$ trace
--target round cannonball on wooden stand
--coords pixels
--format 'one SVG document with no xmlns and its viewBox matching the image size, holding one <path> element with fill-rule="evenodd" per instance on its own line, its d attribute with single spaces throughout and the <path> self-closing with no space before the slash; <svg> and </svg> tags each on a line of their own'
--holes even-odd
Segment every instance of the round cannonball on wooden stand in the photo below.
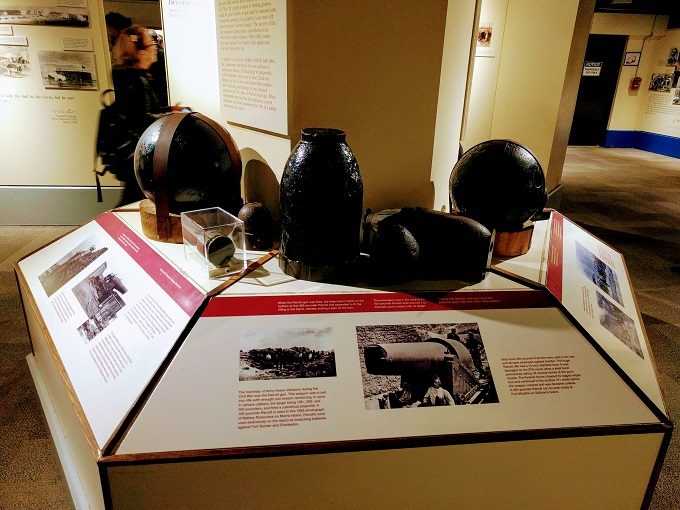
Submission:
<svg viewBox="0 0 680 510">
<path fill-rule="evenodd" d="M 517 256 L 529 250 L 533 229 L 531 218 L 544 209 L 547 199 L 544 173 L 538 160 L 530 150 L 516 142 L 509 140 L 489 140 L 476 145 L 464 153 L 453 168 L 449 182 L 450 212 L 474 219 L 490 229 L 496 231 L 494 243 L 494 256 Z"/>
<path fill-rule="evenodd" d="M 243 202 L 241 195 L 242 164 L 238 148 L 229 133 L 215 121 L 197 112 L 177 112 L 162 117 L 149 126 L 141 136 L 136 148 L 134 159 L 135 175 L 140 186 L 147 198 L 139 203 L 143 232 L 150 239 L 166 242 L 182 243 L 180 213 L 189 211 L 214 207 L 219 207 L 234 215 L 238 214 Z"/>
</svg>

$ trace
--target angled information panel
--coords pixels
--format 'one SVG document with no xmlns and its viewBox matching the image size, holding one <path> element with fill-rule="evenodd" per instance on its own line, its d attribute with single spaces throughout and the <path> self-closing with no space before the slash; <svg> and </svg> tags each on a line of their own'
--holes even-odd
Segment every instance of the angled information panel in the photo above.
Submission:
<svg viewBox="0 0 680 510">
<path fill-rule="evenodd" d="M 282 294 L 264 296 L 224 295 L 212 299 L 121 443 L 116 455 L 207 449 L 240 448 L 468 434 L 659 423 L 657 418 L 558 309 L 551 307 L 542 290 L 521 289 L 421 294 L 390 293 Z"/>
<path fill-rule="evenodd" d="M 655 404 L 665 415 L 664 404 L 656 378 L 653 360 L 630 283 L 624 259 L 620 253 L 576 225 L 558 212 L 553 211 L 550 219 L 547 255 L 544 261 L 545 286 L 575 319 L 611 358 Z"/>
<path fill-rule="evenodd" d="M 52 345 L 53 354 L 70 389 L 74 401 L 80 408 L 100 450 L 105 446 L 204 299 L 203 294 L 113 213 L 107 213 L 19 262 L 18 274 L 31 293 L 34 306 L 38 309 Z"/>
</svg>

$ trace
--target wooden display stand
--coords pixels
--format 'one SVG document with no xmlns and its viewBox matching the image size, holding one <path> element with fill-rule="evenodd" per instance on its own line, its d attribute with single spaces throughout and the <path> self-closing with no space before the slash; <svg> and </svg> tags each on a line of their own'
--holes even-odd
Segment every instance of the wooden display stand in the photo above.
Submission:
<svg viewBox="0 0 680 510">
<path fill-rule="evenodd" d="M 557 283 L 555 267 L 569 267 L 571 254 L 566 252 L 563 266 L 542 258 L 558 241 L 551 231 L 561 231 L 593 253 L 598 240 L 579 232 L 554 212 L 551 222 L 538 222 L 528 254 L 498 264 L 482 283 L 466 287 L 457 282 L 413 282 L 403 293 L 298 281 L 281 273 L 274 259 L 201 306 L 201 300 L 221 283 L 202 279 L 185 262 L 181 246 L 145 240 L 137 212 L 117 212 L 102 217 L 18 263 L 17 269 L 33 351 L 27 359 L 76 508 L 291 508 L 312 507 L 431 508 L 450 504 L 478 508 L 638 508 L 647 506 L 672 432 L 656 379 L 650 349 L 633 303 L 629 281 L 620 278 L 617 298 L 632 315 L 639 342 L 629 346 L 586 319 L 576 324 L 569 279 L 591 281 L 575 273 Z M 365 384 L 371 377 L 362 361 L 363 344 L 356 342 L 360 331 L 391 331 L 372 340 L 389 343 L 398 331 L 438 326 L 478 326 L 496 394 L 448 407 L 385 409 L 372 406 L 374 392 Z M 168 275 L 167 293 L 190 280 L 194 282 L 176 295 L 179 310 L 165 312 L 166 318 L 192 317 L 175 325 L 173 336 L 160 332 L 152 343 L 141 337 L 151 331 L 139 321 L 139 313 L 152 306 L 151 316 L 162 317 L 163 293 L 130 272 L 116 272 L 127 287 L 125 308 L 96 336 L 79 342 L 68 320 L 62 324 L 48 303 L 72 300 L 69 282 L 46 298 L 42 276 L 84 239 L 106 250 L 90 267 L 137 268 L 160 281 Z M 259 340 L 287 345 L 282 338 L 291 333 L 299 342 L 311 331 L 328 341 L 336 363 L 335 375 L 286 378 L 272 368 L 273 378 L 249 380 L 255 368 L 244 369 L 244 357 Z M 133 384 L 121 384 L 93 370 L 96 355 L 126 351 L 132 362 L 117 378 L 137 369 Z M 462 367 L 471 360 L 459 346 L 454 356 Z M 103 350 L 118 339 L 120 350 Z M 614 270 L 624 278 L 614 253 Z M 152 349 L 139 357 L 134 348 Z M 162 353 L 158 366 L 148 362 Z M 120 413 L 110 411 L 123 399 Z M 162 259 L 172 261 L 157 271 Z M 183 297 L 194 295 L 190 307 Z"/>
<path fill-rule="evenodd" d="M 494 241 L 493 255 L 500 257 L 513 257 L 525 254 L 530 248 L 534 227 L 533 222 L 524 227 L 521 231 L 512 232 L 496 231 Z"/>
<path fill-rule="evenodd" d="M 170 228 L 170 234 L 168 238 L 161 238 L 158 231 L 158 218 L 156 214 L 156 207 L 154 203 L 147 199 L 140 201 L 140 216 L 144 235 L 148 238 L 154 240 L 172 243 L 183 243 L 181 220 L 181 216 L 174 214 L 169 214 Z"/>
</svg>

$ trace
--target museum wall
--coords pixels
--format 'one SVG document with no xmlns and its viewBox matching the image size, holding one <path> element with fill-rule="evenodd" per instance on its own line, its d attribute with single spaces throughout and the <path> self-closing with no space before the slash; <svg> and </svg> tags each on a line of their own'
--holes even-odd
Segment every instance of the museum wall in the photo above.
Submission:
<svg viewBox="0 0 680 510">
<path fill-rule="evenodd" d="M 570 124 L 578 88 L 573 86 L 573 76 L 579 74 L 582 61 L 575 68 L 575 57 L 584 51 L 594 2 L 586 0 L 561 0 L 553 2 L 535 2 L 531 0 L 508 0 L 502 44 L 502 56 L 499 63 L 489 138 L 510 138 L 526 146 L 537 156 L 543 167 L 549 191 L 559 184 L 566 145 L 565 124 Z"/>
<path fill-rule="evenodd" d="M 494 109 L 499 66 L 502 57 L 503 37 L 508 4 L 509 0 L 482 0 L 478 26 L 491 27 L 492 33 L 488 48 L 483 47 L 479 42 L 475 56 L 464 132 L 462 138 L 462 143 L 464 150 L 491 138 L 491 131 Z"/>
<path fill-rule="evenodd" d="M 127 0 L 123 1 L 104 1 L 104 13 L 115 12 L 120 13 L 132 19 L 133 24 L 144 26 L 150 28 L 158 29 L 162 28 L 162 21 L 160 11 L 160 2 L 144 0 L 142 1 Z"/>
<path fill-rule="evenodd" d="M 9 36 L 0 36 L 0 47 L 5 55 L 18 55 L 20 50 L 26 62 L 20 72 L 0 71 L 0 142 L 3 148 L 0 170 L 0 185 L 19 186 L 23 185 L 66 186 L 91 185 L 96 125 L 100 107 L 99 91 L 111 86 L 106 63 L 108 55 L 100 3 L 90 0 L 84 3 L 90 25 L 85 27 L 27 24 L 0 24 L 0 28 L 12 30 L 14 38 L 24 38 L 26 46 L 3 45 Z M 92 76 L 92 81 L 85 83 L 73 83 L 58 70 L 82 65 Z M 0 6 L 33 6 L 37 3 L 32 0 L 2 0 Z M 52 2 L 46 2 L 58 9 Z"/>
<path fill-rule="evenodd" d="M 39 4 L 61 16 L 72 15 L 68 23 L 46 14 L 45 9 L 35 17 L 28 11 L 5 12 L 0 28 L 0 53 L 2 60 L 0 79 L 0 149 L 2 156 L 0 167 L 0 221 L 4 224 L 69 224 L 82 221 L 107 208 L 108 203 L 97 204 L 95 190 L 88 188 L 82 195 L 83 187 L 94 187 L 93 168 L 97 118 L 100 107 L 100 91 L 110 87 L 108 52 L 101 3 L 91 0 L 62 3 L 72 7 L 57 7 L 55 0 Z M 0 7 L 33 7 L 37 3 L 32 0 L 1 1 Z M 116 184 L 109 177 L 103 183 Z M 9 64 L 14 60 L 22 69 Z"/>
<path fill-rule="evenodd" d="M 474 30 L 474 0 L 463 2 L 434 1 L 425 9 L 408 1 L 371 3 L 361 2 L 243 2 L 198 0 L 189 7 L 162 1 L 171 98 L 219 120 L 235 138 L 244 160 L 244 198 L 273 203 L 276 182 L 280 179 L 286 159 L 304 127 L 334 127 L 346 130 L 348 143 L 358 159 L 364 183 L 364 206 L 376 209 L 403 206 L 446 206 L 448 202 L 448 177 L 457 157 L 470 49 Z M 267 53 L 249 42 L 262 33 L 261 16 L 272 16 L 264 34 L 273 41 Z M 256 84 L 247 72 L 253 63 L 270 76 Z M 265 89 L 273 100 L 266 108 L 257 106 L 261 101 L 251 89 Z M 204 28 L 216 24 L 216 36 Z M 241 69 L 229 67 L 238 61 Z"/>
<path fill-rule="evenodd" d="M 649 133 L 671 138 L 668 143 L 680 144 L 680 83 L 677 78 L 680 73 L 680 63 L 676 58 L 675 65 L 668 66 L 672 49 L 680 50 L 680 29 L 667 30 L 666 35 L 658 40 L 652 48 L 651 70 L 643 79 L 643 85 L 647 86 L 647 98 L 642 108 L 638 131 L 645 133 Z M 651 74 L 662 75 L 673 81 L 671 87 L 664 87 L 655 91 L 649 90 Z M 676 149 L 672 155 L 680 158 L 680 150 Z"/>
<path fill-rule="evenodd" d="M 630 82 L 636 75 L 644 77 L 651 75 L 652 56 L 655 52 L 656 41 L 666 33 L 667 16 L 600 13 L 596 13 L 593 19 L 591 34 L 616 35 L 627 35 L 628 39 L 625 52 L 642 52 L 639 67 L 633 66 L 621 66 L 620 74 L 611 114 L 608 129 L 613 130 L 636 130 L 639 120 L 641 107 L 645 102 L 647 95 L 647 79 L 643 78 L 643 84 L 638 91 L 630 91 Z"/>
<path fill-rule="evenodd" d="M 608 147 L 630 147 L 674 157 L 680 157 L 680 90 L 678 86 L 676 70 L 680 73 L 680 68 L 669 62 L 672 48 L 680 48 L 680 29 L 667 30 L 668 16 L 598 14 L 595 19 L 591 33 L 628 35 L 626 52 L 641 52 L 639 66 L 622 66 L 604 145 Z M 652 91 L 652 76 L 662 77 L 671 84 Z M 631 80 L 637 76 L 642 78 L 639 91 L 630 90 Z"/>
</svg>

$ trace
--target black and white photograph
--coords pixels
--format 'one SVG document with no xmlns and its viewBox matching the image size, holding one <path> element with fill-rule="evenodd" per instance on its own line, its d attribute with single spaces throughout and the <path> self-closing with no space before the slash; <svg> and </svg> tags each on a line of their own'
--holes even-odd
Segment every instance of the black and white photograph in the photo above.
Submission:
<svg viewBox="0 0 680 510">
<path fill-rule="evenodd" d="M 332 341 L 332 327 L 324 328 L 284 328 L 273 330 L 255 330 L 243 332 L 240 344 L 240 358 L 239 381 L 333 377 L 337 375 L 335 356 Z"/>
<path fill-rule="evenodd" d="M 621 289 L 618 278 L 614 270 L 577 241 L 576 243 L 576 252 L 580 267 L 583 273 L 598 287 L 616 301 L 623 306 L 623 301 Z"/>
<path fill-rule="evenodd" d="M 638 335 L 636 330 L 634 321 L 616 306 L 608 300 L 605 296 L 598 292 L 597 295 L 597 301 L 599 312 L 599 318 L 600 324 L 639 356 L 644 359 Z"/>
<path fill-rule="evenodd" d="M 679 55 L 678 48 L 675 48 L 675 47 L 670 49 L 669 56 L 666 65 L 669 67 L 673 67 L 677 65 L 679 60 Z"/>
<path fill-rule="evenodd" d="M 445 323 L 441 324 L 420 324 L 357 326 L 356 331 L 360 358 L 365 407 L 367 410 L 499 403 L 498 397 L 478 323 Z"/>
<path fill-rule="evenodd" d="M 484 57 L 491 57 L 495 56 L 492 39 L 493 35 L 493 23 L 486 21 L 481 21 L 477 29 L 476 51 L 474 55 Z"/>
<path fill-rule="evenodd" d="M 2 6 L 0 9 L 0 24 L 54 26 L 64 27 L 89 28 L 89 14 L 87 9 L 82 8 L 68 7 L 62 8 L 58 7 L 36 6 Z"/>
<path fill-rule="evenodd" d="M 624 62 L 623 66 L 635 66 L 639 65 L 640 60 L 641 52 L 627 52 L 625 53 Z"/>
<path fill-rule="evenodd" d="M 672 104 L 675 105 L 680 105 L 680 88 L 676 88 L 672 99 Z"/>
<path fill-rule="evenodd" d="M 125 305 L 122 296 L 128 290 L 120 278 L 114 273 L 110 272 L 106 274 L 107 268 L 106 261 L 85 278 L 72 289 L 73 293 L 85 312 L 88 318 L 83 324 L 78 327 L 78 332 L 87 343 L 107 327 L 110 322 L 116 318 L 117 314 Z"/>
<path fill-rule="evenodd" d="M 56 292 L 65 284 L 86 268 L 92 262 L 107 251 L 107 247 L 97 248 L 96 238 L 88 238 L 77 246 L 63 257 L 38 276 L 40 282 L 48 297 L 52 295 Z"/>
<path fill-rule="evenodd" d="M 493 23 L 485 22 L 480 24 L 477 31 L 477 45 L 484 47 L 489 47 L 491 44 L 493 32 Z"/>
<path fill-rule="evenodd" d="M 19 78 L 24 78 L 30 75 L 31 68 L 30 63 L 28 48 L 23 46 L 5 45 L 0 45 L 0 77 Z"/>
<path fill-rule="evenodd" d="M 97 78 L 94 54 L 87 52 L 39 51 L 38 56 L 43 86 L 47 89 L 97 90 Z"/>
<path fill-rule="evenodd" d="M 666 73 L 662 74 L 658 74 L 654 73 L 651 78 L 649 88 L 650 91 L 670 93 L 672 87 L 673 79 L 673 74 Z"/>
</svg>

